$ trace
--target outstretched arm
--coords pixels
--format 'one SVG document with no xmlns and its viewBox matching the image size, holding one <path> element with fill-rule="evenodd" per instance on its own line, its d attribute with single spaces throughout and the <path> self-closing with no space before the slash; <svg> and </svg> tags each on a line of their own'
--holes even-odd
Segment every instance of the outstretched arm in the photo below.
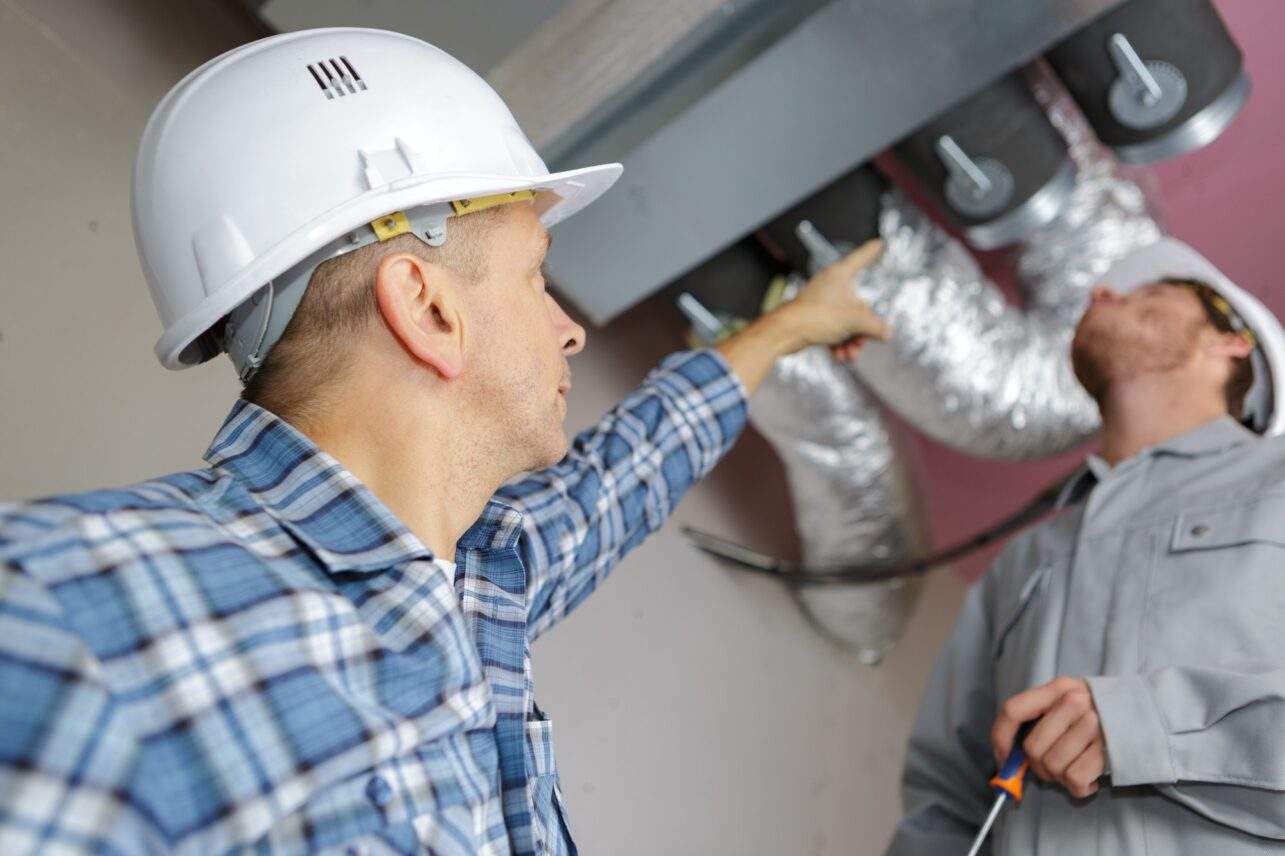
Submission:
<svg viewBox="0 0 1285 856">
<path fill-rule="evenodd" d="M 886 327 L 856 294 L 852 279 L 879 254 L 879 243 L 871 242 L 815 276 L 792 302 L 762 317 L 712 350 L 671 355 L 636 390 L 594 427 L 577 436 L 561 463 L 505 486 L 496 497 L 522 511 L 525 527 L 519 542 L 528 576 L 528 633 L 533 639 L 564 617 L 601 582 L 624 554 L 661 526 L 689 487 L 709 472 L 734 443 L 745 423 L 745 397 L 758 387 L 777 358 L 811 345 L 832 345 L 839 357 L 852 357 L 865 337 L 887 337 Z"/>
</svg>

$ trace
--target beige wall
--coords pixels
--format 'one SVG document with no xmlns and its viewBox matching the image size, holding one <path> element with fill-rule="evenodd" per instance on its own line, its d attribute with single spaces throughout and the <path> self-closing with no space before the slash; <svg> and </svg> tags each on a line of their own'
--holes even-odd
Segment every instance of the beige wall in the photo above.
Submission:
<svg viewBox="0 0 1285 856">
<path fill-rule="evenodd" d="M 963 589 L 950 576 L 935 577 L 916 610 L 907 639 L 879 669 L 867 669 L 811 632 L 785 593 L 769 581 L 738 577 L 694 552 L 671 525 L 626 560 L 608 586 L 535 649 L 541 702 L 555 720 L 565 793 L 586 854 L 863 854 L 880 852 L 897 814 L 895 785 L 902 748 L 932 656 L 949 626 Z M 132 153 L 152 103 L 189 68 L 241 39 L 244 30 L 216 15 L 172 11 L 200 7 L 149 0 L 0 0 L 0 236 L 0 500 L 122 483 L 195 465 L 238 390 L 224 360 L 179 374 L 163 371 L 150 353 L 159 328 L 133 253 L 128 202 Z M 678 517 L 773 549 L 789 549 L 793 540 L 780 468 L 761 439 L 749 434 L 731 456 L 679 509 Z M 589 349 L 578 359 L 569 425 L 581 428 L 621 397 L 664 352 L 678 345 L 675 316 L 667 306 L 648 303 L 603 331 L 591 331 Z"/>
<path fill-rule="evenodd" d="M 129 209 L 130 179 L 134 150 L 152 105 L 190 67 L 237 42 L 234 28 L 185 26 L 156 2 L 77 0 L 0 0 L 0 148 L 0 260 L 4 263 L 0 295 L 0 498 L 91 488 L 194 465 L 237 391 L 234 376 L 219 364 L 178 374 L 161 371 L 150 350 L 160 331 L 134 252 Z"/>
</svg>

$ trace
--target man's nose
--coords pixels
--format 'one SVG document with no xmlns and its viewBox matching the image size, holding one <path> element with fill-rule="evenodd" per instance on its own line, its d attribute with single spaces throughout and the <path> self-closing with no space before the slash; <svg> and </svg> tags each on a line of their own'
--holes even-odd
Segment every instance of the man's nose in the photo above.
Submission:
<svg viewBox="0 0 1285 856">
<path fill-rule="evenodd" d="M 556 301 L 551 298 L 554 315 L 555 328 L 561 344 L 562 351 L 567 357 L 577 354 L 584 349 L 587 335 L 583 327 L 571 319 Z"/>
<path fill-rule="evenodd" d="M 1106 286 L 1098 286 L 1093 289 L 1091 293 L 1091 302 L 1095 304 L 1105 302 L 1112 302 L 1119 299 L 1119 295 L 1112 289 Z"/>
</svg>

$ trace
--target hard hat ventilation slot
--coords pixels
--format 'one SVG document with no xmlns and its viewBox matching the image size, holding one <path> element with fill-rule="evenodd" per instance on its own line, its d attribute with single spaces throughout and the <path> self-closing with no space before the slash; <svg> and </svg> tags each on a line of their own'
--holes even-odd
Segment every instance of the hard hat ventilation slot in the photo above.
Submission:
<svg viewBox="0 0 1285 856">
<path fill-rule="evenodd" d="M 354 67 L 346 57 L 342 56 L 341 55 L 340 60 L 356 82 L 359 88 L 364 91 L 367 88 L 366 85 Z"/>
<path fill-rule="evenodd" d="M 357 93 L 366 90 L 367 86 L 348 59 L 342 56 L 337 59 L 330 59 L 317 62 L 307 66 L 310 73 L 328 99 Z"/>
</svg>

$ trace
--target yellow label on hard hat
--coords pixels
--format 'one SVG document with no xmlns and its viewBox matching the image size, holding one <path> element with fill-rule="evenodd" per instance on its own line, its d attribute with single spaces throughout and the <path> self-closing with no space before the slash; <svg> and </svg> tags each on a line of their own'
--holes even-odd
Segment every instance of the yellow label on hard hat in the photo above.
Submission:
<svg viewBox="0 0 1285 856">
<path fill-rule="evenodd" d="M 1230 304 L 1222 297 L 1216 294 L 1211 294 L 1209 297 L 1210 302 L 1228 319 L 1235 317 Z"/>
<path fill-rule="evenodd" d="M 1259 346 L 1258 337 L 1226 298 L 1214 291 L 1213 287 L 1199 281 L 1178 278 L 1170 281 L 1176 284 L 1192 290 L 1205 302 L 1226 319 L 1233 332 L 1242 337 L 1250 346 L 1255 348 Z"/>
<path fill-rule="evenodd" d="M 530 190 L 520 190 L 512 192 L 459 200 L 450 202 L 454 217 L 513 202 L 535 199 L 535 193 Z M 406 214 L 400 210 L 382 216 L 375 220 L 369 222 L 380 243 L 400 235 L 412 232 L 412 226 Z"/>
<path fill-rule="evenodd" d="M 1257 336 L 1243 322 L 1228 301 L 1220 295 L 1214 294 L 1208 298 L 1216 309 L 1234 325 L 1239 322 L 1240 327 L 1235 331 L 1252 346 L 1257 347 Z"/>
<path fill-rule="evenodd" d="M 523 200 L 534 200 L 536 194 L 530 190 L 521 190 L 512 192 L 452 201 L 451 206 L 456 215 L 472 213 L 500 205 Z"/>
<path fill-rule="evenodd" d="M 398 211 L 383 216 L 370 222 L 372 228 L 380 242 L 385 241 L 397 236 L 411 231 L 411 225 L 405 213 Z"/>
</svg>

